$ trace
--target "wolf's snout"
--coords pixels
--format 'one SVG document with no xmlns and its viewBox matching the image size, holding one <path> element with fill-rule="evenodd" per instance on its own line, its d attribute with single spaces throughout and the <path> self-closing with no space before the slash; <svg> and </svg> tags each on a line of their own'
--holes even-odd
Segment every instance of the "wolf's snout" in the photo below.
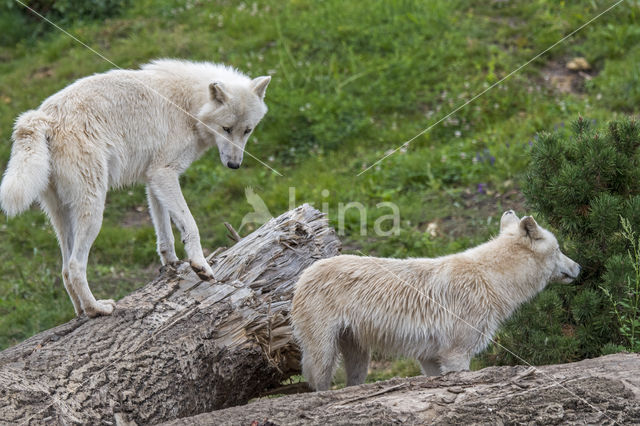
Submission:
<svg viewBox="0 0 640 426">
<path fill-rule="evenodd" d="M 575 263 L 573 270 L 570 272 L 574 274 L 573 278 L 575 279 L 576 278 L 580 275 L 582 268 L 579 264 Z"/>
<path fill-rule="evenodd" d="M 232 169 L 237 169 L 241 166 L 240 165 L 239 163 L 231 162 L 233 161 L 228 161 L 226 166 Z"/>
<path fill-rule="evenodd" d="M 576 272 L 574 277 L 572 278 L 576 279 L 581 273 L 582 269 L 581 265 L 577 264 L 576 263 L 576 268 L 577 272 Z"/>
<path fill-rule="evenodd" d="M 577 279 L 580 274 L 582 269 L 580 265 L 576 263 L 575 263 L 568 268 L 568 270 L 562 272 L 562 279 L 566 282 L 570 282 Z"/>
</svg>

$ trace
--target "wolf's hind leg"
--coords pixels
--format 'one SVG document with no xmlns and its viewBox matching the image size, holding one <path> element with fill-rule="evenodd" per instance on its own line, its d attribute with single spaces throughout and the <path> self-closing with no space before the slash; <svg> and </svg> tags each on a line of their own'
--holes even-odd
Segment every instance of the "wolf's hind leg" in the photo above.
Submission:
<svg viewBox="0 0 640 426">
<path fill-rule="evenodd" d="M 41 195 L 41 204 L 48 216 L 56 233 L 61 250 L 62 258 L 62 270 L 63 282 L 66 290 L 72 301 L 77 317 L 83 313 L 82 305 L 78 296 L 70 282 L 69 269 L 69 262 L 73 246 L 73 225 L 69 208 L 61 202 L 54 188 L 50 188 Z"/>
<path fill-rule="evenodd" d="M 150 171 L 147 176 L 148 182 L 148 187 L 152 194 L 169 213 L 173 221 L 180 230 L 186 253 L 195 272 L 203 279 L 214 279 L 212 269 L 206 261 L 201 248 L 199 232 L 195 221 L 189 209 L 181 191 L 177 172 L 168 168 L 161 168 Z"/>
<path fill-rule="evenodd" d="M 336 363 L 337 353 L 335 345 L 332 347 L 327 347 L 317 348 L 314 359 L 314 370 L 313 377 L 315 384 L 316 391 L 321 391 L 328 390 L 330 387 Z"/>
<path fill-rule="evenodd" d="M 440 375 L 440 367 L 439 363 L 435 360 L 429 359 L 422 359 L 418 361 L 420 362 L 422 371 L 424 376 L 436 376 Z"/>
<path fill-rule="evenodd" d="M 343 357 L 347 379 L 346 386 L 358 385 L 364 383 L 367 375 L 370 358 L 369 350 L 362 348 L 354 336 L 351 330 L 345 330 L 340 336 L 338 343 L 340 351 Z"/>
<path fill-rule="evenodd" d="M 463 353 L 458 353 L 454 352 L 440 357 L 440 361 L 441 369 L 442 374 L 452 371 L 460 371 L 469 370 L 471 357 L 470 355 Z"/>
<path fill-rule="evenodd" d="M 337 333 L 332 333 L 328 327 L 302 336 L 301 346 L 303 351 L 302 366 L 304 375 L 311 387 L 318 391 L 328 390 L 330 386 L 336 364 L 337 354 Z"/>
<path fill-rule="evenodd" d="M 153 193 L 147 186 L 147 195 L 150 212 L 155 229 L 157 238 L 157 250 L 163 265 L 178 261 L 178 258 L 175 252 L 175 241 L 171 225 L 169 212 L 159 201 L 153 194 Z"/>
<path fill-rule="evenodd" d="M 85 196 L 84 202 L 80 205 L 71 205 L 71 211 L 75 220 L 74 238 L 72 251 L 69 263 L 69 273 L 72 290 L 77 294 L 83 309 L 90 318 L 101 315 L 110 315 L 115 307 L 115 302 L 111 300 L 96 300 L 89 288 L 86 276 L 86 268 L 90 249 L 101 228 L 106 192 L 106 187 L 103 192 L 96 197 Z"/>
<path fill-rule="evenodd" d="M 302 348 L 302 359 L 301 357 L 302 373 L 303 377 L 308 381 L 309 386 L 315 390 L 316 388 L 316 384 L 315 377 L 316 371 L 315 365 L 311 356 L 309 352 L 303 348 Z"/>
</svg>

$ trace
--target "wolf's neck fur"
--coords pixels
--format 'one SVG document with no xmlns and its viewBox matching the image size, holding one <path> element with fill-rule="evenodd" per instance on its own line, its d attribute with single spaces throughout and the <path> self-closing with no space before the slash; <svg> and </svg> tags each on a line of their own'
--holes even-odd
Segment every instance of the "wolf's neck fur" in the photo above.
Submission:
<svg viewBox="0 0 640 426">
<path fill-rule="evenodd" d="M 444 265 L 451 265 L 452 259 L 454 265 L 458 262 L 465 264 L 475 272 L 473 276 L 477 284 L 482 286 L 488 298 L 493 299 L 495 303 L 491 305 L 496 311 L 498 321 L 503 321 L 511 315 L 518 307 L 538 294 L 548 283 L 552 271 L 547 270 L 529 253 L 520 256 L 517 251 L 530 251 L 526 246 L 511 243 L 505 244 L 508 239 L 517 237 L 504 235 L 461 253 L 451 255 L 440 259 L 448 258 L 447 262 L 438 262 Z M 488 258 L 487 253 L 491 253 L 493 255 Z M 527 274 L 523 271 L 533 271 Z M 451 273 L 455 273 L 454 269 Z"/>
</svg>

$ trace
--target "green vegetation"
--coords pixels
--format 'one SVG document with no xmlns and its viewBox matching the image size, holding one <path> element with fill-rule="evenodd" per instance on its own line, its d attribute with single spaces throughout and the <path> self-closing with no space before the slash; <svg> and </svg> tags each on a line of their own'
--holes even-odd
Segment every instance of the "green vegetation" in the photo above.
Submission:
<svg viewBox="0 0 640 426">
<path fill-rule="evenodd" d="M 509 208 L 527 214 L 519 188 L 538 132 L 558 127 L 580 115 L 602 122 L 636 111 L 639 105 L 640 5 L 626 1 L 575 35 L 360 176 L 361 171 L 611 5 L 601 0 L 562 2 L 548 0 L 502 2 L 430 0 L 359 1 L 315 0 L 228 2 L 147 0 L 106 3 L 116 5 L 108 16 L 78 15 L 71 19 L 66 11 L 42 11 L 121 67 L 134 67 L 156 57 L 174 57 L 230 63 L 253 76 L 268 74 L 274 76 L 266 97 L 270 110 L 246 149 L 284 175 L 280 177 L 248 156 L 238 172 L 224 168 L 213 150 L 189 168 L 182 179 L 183 191 L 201 231 L 203 246 L 210 249 L 226 244 L 224 220 L 239 228 L 243 216 L 252 210 L 244 198 L 244 188 L 251 186 L 275 216 L 289 208 L 289 187 L 295 187 L 296 203 L 327 204 L 332 223 L 337 226 L 338 203 L 356 201 L 368 206 L 367 236 L 361 236 L 359 216 L 355 210 L 346 215 L 343 239 L 346 252 L 357 251 L 384 256 L 436 256 L 476 245 L 496 233 L 501 212 Z M 114 67 L 54 28 L 49 28 L 12 3 L 9 13 L 0 13 L 0 170 L 9 158 L 11 127 L 16 116 L 76 79 Z M 74 311 L 61 283 L 59 254 L 54 234 L 43 215 L 37 208 L 0 224 L 0 347 L 7 347 L 34 333 L 70 319 Z M 103 227 L 89 257 L 89 278 L 96 297 L 121 297 L 151 279 L 159 266 L 153 230 L 146 211 L 143 187 L 136 187 L 110 193 Z M 573 344 L 552 336 L 574 333 L 548 318 L 566 318 L 572 310 L 555 286 L 521 311 L 510 324 L 526 324 L 539 353 L 530 353 L 510 339 L 508 326 L 497 340 L 533 363 L 584 356 Z M 555 88 L 555 72 L 576 55 L 585 58 L 593 68 L 588 81 L 576 73 L 572 93 L 559 93 Z M 391 200 L 401 209 L 400 235 L 381 237 L 373 234 L 373 223 L 390 211 L 375 205 Z M 514 361 L 492 346 L 474 365 Z M 592 325 L 591 316 L 568 323 Z M 601 296 L 597 286 L 584 290 Z M 72 0 L 50 4 L 73 5 Z"/>
<path fill-rule="evenodd" d="M 636 235 L 627 219 L 622 218 L 623 237 L 631 247 L 626 256 L 619 256 L 612 259 L 608 270 L 613 270 L 622 265 L 626 270 L 622 277 L 621 296 L 615 297 L 607 287 L 601 286 L 602 290 L 611 304 L 616 319 L 619 325 L 619 333 L 624 342 L 624 345 L 609 344 L 606 350 L 618 351 L 622 349 L 636 352 L 640 352 L 640 240 L 636 239 Z M 610 285 L 614 283 L 611 276 L 607 276 L 604 281 Z"/>
</svg>

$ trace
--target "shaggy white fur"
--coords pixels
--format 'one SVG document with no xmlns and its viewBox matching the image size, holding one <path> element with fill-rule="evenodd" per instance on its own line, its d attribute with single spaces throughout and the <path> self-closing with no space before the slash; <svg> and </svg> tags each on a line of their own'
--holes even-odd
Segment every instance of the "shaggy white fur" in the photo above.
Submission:
<svg viewBox="0 0 640 426">
<path fill-rule="evenodd" d="M 468 369 L 471 357 L 485 348 L 501 322 L 510 316 L 517 307 L 541 291 L 551 281 L 570 282 L 580 273 L 580 266 L 562 253 L 554 236 L 529 217 L 519 220 L 512 210 L 502 216 L 500 234 L 491 241 L 461 253 L 433 259 L 392 259 L 343 255 L 319 261 L 304 271 L 296 285 L 291 316 L 295 336 L 301 347 L 303 375 L 316 390 L 327 390 L 330 385 L 338 353 L 342 353 L 347 374 L 347 386 L 363 383 L 366 377 L 371 348 L 419 359 L 425 374 L 434 375 L 447 371 Z"/>
<path fill-rule="evenodd" d="M 86 269 L 89 250 L 101 227 L 105 199 L 108 189 L 140 182 L 146 183 L 150 210 L 157 235 L 158 250 L 163 264 L 177 260 L 170 218 L 181 232 L 187 255 L 194 269 L 205 278 L 213 278 L 212 271 L 203 255 L 198 229 L 181 192 L 178 177 L 195 160 L 213 145 L 217 145 L 222 163 L 232 169 L 240 168 L 246 140 L 268 110 L 263 100 L 270 77 L 251 78 L 227 66 L 210 63 L 162 59 L 142 66 L 140 70 L 115 70 L 81 79 L 45 100 L 39 108 L 22 114 L 14 126 L 12 154 L 0 188 L 0 203 L 7 215 L 12 216 L 25 210 L 37 199 L 49 216 L 57 234 L 62 251 L 64 283 L 78 315 L 85 312 L 90 316 L 111 314 L 115 306 L 114 300 L 96 301 L 88 287 Z"/>
</svg>

